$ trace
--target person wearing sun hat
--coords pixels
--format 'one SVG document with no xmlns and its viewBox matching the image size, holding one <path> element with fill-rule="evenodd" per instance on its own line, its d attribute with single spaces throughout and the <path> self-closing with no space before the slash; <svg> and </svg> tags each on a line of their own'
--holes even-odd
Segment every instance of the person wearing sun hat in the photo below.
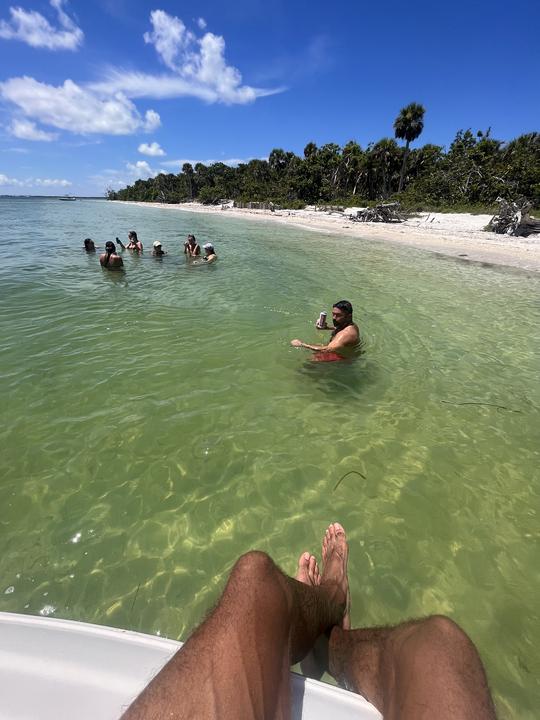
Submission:
<svg viewBox="0 0 540 720">
<path fill-rule="evenodd" d="M 202 246 L 205 252 L 205 256 L 202 261 L 209 263 L 214 262 L 217 258 L 214 247 L 212 243 L 207 243 Z"/>
<path fill-rule="evenodd" d="M 160 241 L 155 241 L 153 244 L 153 248 L 152 255 L 157 257 L 161 257 L 168 253 L 162 250 L 162 245 Z"/>
</svg>

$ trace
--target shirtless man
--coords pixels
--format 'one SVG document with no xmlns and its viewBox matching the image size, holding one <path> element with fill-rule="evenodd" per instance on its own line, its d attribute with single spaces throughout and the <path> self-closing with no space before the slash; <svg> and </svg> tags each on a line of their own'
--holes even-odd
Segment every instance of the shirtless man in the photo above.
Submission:
<svg viewBox="0 0 540 720">
<path fill-rule="evenodd" d="M 115 244 L 111 241 L 107 241 L 105 244 L 105 253 L 101 254 L 99 259 L 102 267 L 111 270 L 123 270 L 123 259 L 117 254 Z"/>
<path fill-rule="evenodd" d="M 358 346 L 360 337 L 358 326 L 354 323 L 352 318 L 353 310 L 351 303 L 345 299 L 334 304 L 332 311 L 332 316 L 334 329 L 330 338 L 330 342 L 325 345 L 305 343 L 299 339 L 295 339 L 290 342 L 293 347 L 299 347 L 309 349 L 314 351 L 322 357 L 325 355 L 335 356 L 334 359 L 341 359 L 348 356 L 353 349 Z M 321 327 L 316 323 L 317 329 L 324 330 L 332 329 L 327 325 L 325 320 L 325 325 Z"/>
<path fill-rule="evenodd" d="M 321 550 L 323 565 L 320 573 L 315 556 L 306 551 L 299 557 L 297 574 L 294 579 L 284 574 L 266 553 L 251 550 L 237 560 L 217 605 L 184 645 L 158 673 L 123 715 L 121 720 L 187 720 L 192 718 L 228 720 L 285 720 L 291 717 L 290 666 L 304 658 L 318 639 L 326 654 L 323 661 L 319 655 L 320 671 L 328 670 L 342 686 L 365 697 L 389 720 L 495 720 L 495 713 L 482 663 L 473 643 L 454 621 L 442 616 L 434 616 L 393 626 L 350 630 L 349 606 L 350 602 L 347 571 L 348 545 L 345 531 L 339 523 L 330 523 L 323 538 Z"/>
</svg>

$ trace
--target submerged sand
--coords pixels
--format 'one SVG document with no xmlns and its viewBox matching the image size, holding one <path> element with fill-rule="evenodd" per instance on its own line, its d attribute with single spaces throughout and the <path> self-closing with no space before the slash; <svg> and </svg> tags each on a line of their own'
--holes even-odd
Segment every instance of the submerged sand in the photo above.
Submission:
<svg viewBox="0 0 540 720">
<path fill-rule="evenodd" d="M 314 209 L 269 211 L 205 205 L 198 203 L 167 204 L 161 203 L 129 202 L 135 205 L 162 209 L 217 214 L 223 217 L 245 218 L 268 221 L 295 226 L 302 229 L 410 246 L 465 260 L 513 267 L 530 271 L 540 272 L 540 235 L 536 234 L 527 238 L 518 238 L 483 231 L 492 215 L 476 215 L 465 213 L 422 213 L 401 223 L 391 224 L 351 222 L 349 215 L 356 212 L 357 208 L 349 208 L 343 213 L 323 211 Z"/>
</svg>

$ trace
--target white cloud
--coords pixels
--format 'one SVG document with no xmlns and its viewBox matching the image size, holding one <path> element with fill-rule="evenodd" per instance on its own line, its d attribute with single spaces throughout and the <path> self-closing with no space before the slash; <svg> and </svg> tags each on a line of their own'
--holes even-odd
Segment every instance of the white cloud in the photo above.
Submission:
<svg viewBox="0 0 540 720">
<path fill-rule="evenodd" d="M 147 132 L 151 132 L 156 129 L 161 125 L 161 120 L 159 114 L 153 110 L 149 110 L 145 113 L 144 130 Z"/>
<path fill-rule="evenodd" d="M 165 65 L 171 69 L 176 70 L 178 61 L 194 42 L 195 36 L 187 30 L 181 19 L 172 16 L 161 10 L 153 10 L 150 15 L 150 19 L 153 26 L 153 32 L 145 32 L 143 36 L 145 43 L 153 44 L 158 54 L 161 58 Z"/>
<path fill-rule="evenodd" d="M 0 20 L 0 38 L 20 40 L 33 47 L 46 48 L 52 50 L 75 50 L 82 44 L 84 36 L 83 32 L 63 10 L 64 0 L 50 0 L 50 5 L 56 10 L 59 27 L 53 27 L 44 16 L 34 10 L 27 11 L 20 7 L 9 7 L 11 17 L 9 21 Z"/>
<path fill-rule="evenodd" d="M 0 84 L 0 95 L 5 99 L 15 104 L 27 117 L 38 119 L 44 124 L 76 133 L 100 133 L 112 135 L 122 135 L 131 134 L 141 130 L 152 131 L 160 124 L 160 116 L 152 110 L 146 112 L 143 119 L 134 104 L 122 92 L 117 92 L 113 95 L 103 96 L 98 92 L 82 88 L 68 78 L 61 86 L 54 86 L 42 83 L 30 77 L 19 77 L 10 79 Z"/>
<path fill-rule="evenodd" d="M 182 20 L 161 10 L 154 10 L 150 16 L 153 30 L 144 34 L 145 42 L 154 46 L 163 64 L 173 71 L 173 75 L 154 76 L 143 73 L 111 69 L 104 80 L 91 86 L 94 90 L 102 92 L 122 92 L 130 98 L 142 97 L 165 98 L 188 96 L 196 97 L 209 102 L 222 102 L 226 104 L 243 104 L 251 102 L 260 97 L 277 93 L 283 89 L 264 89 L 243 85 L 240 71 L 225 61 L 225 42 L 223 37 L 208 32 L 199 37 L 187 29 Z"/>
<path fill-rule="evenodd" d="M 207 27 L 207 24 L 205 19 L 201 17 L 200 16 L 197 20 L 197 24 L 200 29 L 203 30 Z"/>
<path fill-rule="evenodd" d="M 27 188 L 34 187 L 60 187 L 64 188 L 73 185 L 70 181 L 63 179 L 41 178 L 29 178 L 22 180 L 10 177 L 4 174 L 0 173 L 0 186 L 4 186 L 23 187 Z"/>
<path fill-rule="evenodd" d="M 8 177 L 7 175 L 0 173 L 0 186 L 18 186 L 23 185 L 23 183 L 17 179 Z"/>
<path fill-rule="evenodd" d="M 143 143 L 138 146 L 138 152 L 142 154 L 155 157 L 156 156 L 163 156 L 167 154 L 165 152 L 157 142 L 153 142 L 149 144 Z"/>
<path fill-rule="evenodd" d="M 113 188 L 123 188 L 139 179 L 148 179 L 164 172 L 163 170 L 157 170 L 152 168 L 147 161 L 140 160 L 133 163 L 127 162 L 124 169 L 106 169 L 101 172 L 90 177 L 93 186 L 102 190 L 109 187 Z"/>
<path fill-rule="evenodd" d="M 136 179 L 143 178 L 147 178 L 156 175 L 157 171 L 153 170 L 149 165 L 147 161 L 140 161 L 140 160 L 133 163 L 127 163 L 126 167 L 130 174 Z"/>
<path fill-rule="evenodd" d="M 72 185 L 70 181 L 63 179 L 36 178 L 36 179 L 32 181 L 35 186 L 46 187 L 68 187 Z"/>
<path fill-rule="evenodd" d="M 34 141 L 51 141 L 56 139 L 58 135 L 55 133 L 50 133 L 42 130 L 37 127 L 34 122 L 22 119 L 14 119 L 9 129 L 12 135 L 20 139 Z"/>
</svg>

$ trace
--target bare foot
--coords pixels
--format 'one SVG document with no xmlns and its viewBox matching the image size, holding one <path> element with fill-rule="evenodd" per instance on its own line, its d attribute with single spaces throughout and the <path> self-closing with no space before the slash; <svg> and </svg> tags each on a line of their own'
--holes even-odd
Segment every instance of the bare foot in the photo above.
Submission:
<svg viewBox="0 0 540 720">
<path fill-rule="evenodd" d="M 343 629 L 350 629 L 350 596 L 347 573 L 348 547 L 345 531 L 339 523 L 331 523 L 327 529 L 323 538 L 322 545 L 323 572 L 321 579 L 321 586 L 328 586 L 332 591 L 332 599 L 336 602 L 344 605 L 344 613 L 341 625 Z"/>
<path fill-rule="evenodd" d="M 298 561 L 298 568 L 295 578 L 298 581 L 311 586 L 317 586 L 321 583 L 319 568 L 315 557 L 308 552 L 304 552 L 300 557 Z"/>
</svg>

